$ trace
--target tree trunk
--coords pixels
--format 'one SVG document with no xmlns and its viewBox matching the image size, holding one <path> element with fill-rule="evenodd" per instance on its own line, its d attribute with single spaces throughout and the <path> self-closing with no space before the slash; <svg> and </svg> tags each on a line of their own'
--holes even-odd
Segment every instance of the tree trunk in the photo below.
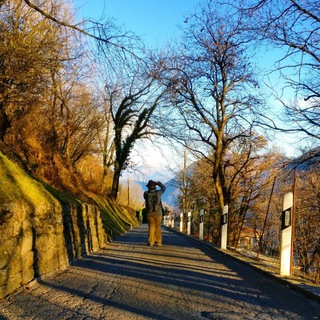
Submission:
<svg viewBox="0 0 320 320">
<path fill-rule="evenodd" d="M 118 193 L 119 189 L 119 183 L 121 172 L 122 170 L 117 166 L 115 166 L 115 170 L 113 178 L 112 187 L 109 196 L 111 199 L 116 200 L 117 198 Z"/>
</svg>

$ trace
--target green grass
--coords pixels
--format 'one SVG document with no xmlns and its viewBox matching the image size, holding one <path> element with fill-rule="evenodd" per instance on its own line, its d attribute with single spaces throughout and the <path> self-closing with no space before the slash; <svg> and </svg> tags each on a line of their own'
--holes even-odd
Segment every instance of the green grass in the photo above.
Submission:
<svg viewBox="0 0 320 320">
<path fill-rule="evenodd" d="M 10 160 L 0 152 L 0 203 L 15 202 L 27 202 L 35 206 L 47 202 L 54 203 L 54 199 L 49 192 L 45 189 L 43 185 L 29 175 L 24 171 L 20 167 Z"/>
<path fill-rule="evenodd" d="M 19 203 L 26 203 L 31 206 L 36 207 L 44 203 L 54 205 L 82 202 L 65 192 L 61 192 L 46 184 L 36 180 L 17 165 L 0 152 L 0 204 L 21 202 Z M 121 207 L 111 200 L 93 195 L 90 195 L 91 203 L 95 203 L 99 207 L 101 214 L 101 218 L 106 232 L 110 240 L 115 237 L 125 232 L 132 227 L 136 226 L 138 223 L 135 217 L 135 213 L 132 209 Z"/>
<path fill-rule="evenodd" d="M 127 210 L 121 207 L 108 199 L 96 198 L 94 200 L 100 209 L 102 222 L 108 235 L 112 238 L 114 238 L 121 234 L 122 234 L 132 227 L 137 226 L 138 223 L 133 212 L 134 211 Z"/>
</svg>

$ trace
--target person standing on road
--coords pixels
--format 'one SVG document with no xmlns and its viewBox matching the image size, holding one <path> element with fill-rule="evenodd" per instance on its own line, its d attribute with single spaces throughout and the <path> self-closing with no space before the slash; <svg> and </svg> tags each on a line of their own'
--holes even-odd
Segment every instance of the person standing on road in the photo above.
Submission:
<svg viewBox="0 0 320 320">
<path fill-rule="evenodd" d="M 160 181 L 156 182 L 150 179 L 147 185 L 148 191 L 144 191 L 144 197 L 146 205 L 147 216 L 148 226 L 148 246 L 159 245 L 157 246 L 162 246 L 162 237 L 161 228 L 162 216 L 162 212 L 161 195 L 165 192 L 166 188 Z M 160 189 L 155 188 L 159 185 Z"/>
</svg>

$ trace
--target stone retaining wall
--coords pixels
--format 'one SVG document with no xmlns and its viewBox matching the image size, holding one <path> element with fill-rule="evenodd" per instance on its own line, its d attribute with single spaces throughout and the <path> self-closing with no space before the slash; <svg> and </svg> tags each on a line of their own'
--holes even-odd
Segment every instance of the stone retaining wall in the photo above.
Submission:
<svg viewBox="0 0 320 320">
<path fill-rule="evenodd" d="M 75 260 L 86 254 L 93 252 L 105 246 L 105 235 L 100 216 L 100 212 L 97 206 L 79 203 L 75 201 L 61 203 L 52 197 L 49 201 L 35 207 L 31 203 L 23 202 L 1 204 L 0 211 L 0 299 L 25 286 L 37 278 L 42 278 L 64 269 Z"/>
</svg>

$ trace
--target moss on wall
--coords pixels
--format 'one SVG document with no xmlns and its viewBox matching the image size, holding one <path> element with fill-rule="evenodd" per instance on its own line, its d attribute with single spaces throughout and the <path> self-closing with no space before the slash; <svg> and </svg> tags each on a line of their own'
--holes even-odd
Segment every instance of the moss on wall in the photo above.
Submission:
<svg viewBox="0 0 320 320">
<path fill-rule="evenodd" d="M 108 241 L 138 224 L 133 211 L 119 206 L 107 199 L 103 199 L 93 195 L 86 197 L 90 203 L 85 203 L 38 181 L 29 175 L 0 152 L 0 299 L 40 277 L 44 277 L 53 273 L 62 271 L 75 260 L 82 256 L 98 250 L 106 245 Z"/>
</svg>

